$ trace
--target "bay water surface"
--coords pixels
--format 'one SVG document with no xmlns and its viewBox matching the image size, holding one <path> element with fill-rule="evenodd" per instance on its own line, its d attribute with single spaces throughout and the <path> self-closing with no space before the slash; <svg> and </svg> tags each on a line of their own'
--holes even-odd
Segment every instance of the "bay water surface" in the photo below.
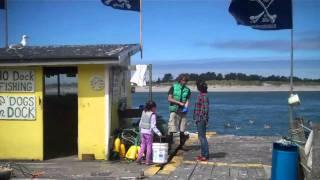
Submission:
<svg viewBox="0 0 320 180">
<path fill-rule="evenodd" d="M 278 135 L 287 135 L 289 122 L 289 107 L 287 101 L 289 94 L 288 92 L 209 92 L 208 94 L 210 102 L 210 118 L 208 126 L 208 131 L 214 131 L 220 134 L 249 135 L 263 136 Z M 305 91 L 303 92 L 298 92 L 301 101 L 301 105 L 294 107 L 294 117 L 303 118 L 305 121 L 320 122 L 320 91 Z M 157 104 L 157 113 L 162 116 L 165 121 L 168 121 L 169 116 L 167 96 L 167 92 L 153 92 L 153 99 Z M 188 119 L 188 131 L 192 132 L 196 131 L 195 125 L 192 119 L 192 116 L 194 104 L 197 94 L 196 92 L 192 92 L 189 111 L 187 115 Z M 145 103 L 148 99 L 148 92 L 138 92 L 132 95 L 132 99 L 133 107 L 137 107 Z"/>
</svg>

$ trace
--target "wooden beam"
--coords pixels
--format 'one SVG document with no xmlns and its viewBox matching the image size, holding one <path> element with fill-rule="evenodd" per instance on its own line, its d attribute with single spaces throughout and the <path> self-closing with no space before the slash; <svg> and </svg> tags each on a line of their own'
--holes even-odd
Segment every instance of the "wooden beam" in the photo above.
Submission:
<svg viewBox="0 0 320 180">
<path fill-rule="evenodd" d="M 313 131 L 314 135 L 312 149 L 312 170 L 311 175 L 312 173 L 312 179 L 320 179 L 320 139 L 320 124 L 318 123 L 313 126 Z"/>
</svg>

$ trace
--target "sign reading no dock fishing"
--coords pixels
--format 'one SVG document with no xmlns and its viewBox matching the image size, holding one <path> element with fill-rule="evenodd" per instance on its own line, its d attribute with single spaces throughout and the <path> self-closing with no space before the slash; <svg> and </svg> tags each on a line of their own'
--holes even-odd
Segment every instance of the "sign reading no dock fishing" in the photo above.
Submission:
<svg viewBox="0 0 320 180">
<path fill-rule="evenodd" d="M 34 70 L 25 70 L 7 69 L 0 69 L 0 92 L 34 92 L 35 73 Z"/>
<path fill-rule="evenodd" d="M 1 96 L 0 94 L 0 119 L 9 119 L 30 120 L 34 120 L 36 117 L 36 108 L 35 103 L 36 105 L 36 100 L 35 96 Z"/>
</svg>

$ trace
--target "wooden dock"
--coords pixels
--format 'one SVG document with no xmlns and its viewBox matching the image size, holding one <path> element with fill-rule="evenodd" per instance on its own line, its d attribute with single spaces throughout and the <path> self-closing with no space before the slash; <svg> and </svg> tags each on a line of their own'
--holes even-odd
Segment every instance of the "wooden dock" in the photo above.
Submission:
<svg viewBox="0 0 320 180">
<path fill-rule="evenodd" d="M 154 176 L 149 178 L 150 179 L 187 180 L 186 179 L 194 180 L 217 179 L 221 180 L 242 179 L 270 179 L 271 172 L 272 150 L 272 143 L 275 141 L 280 139 L 280 137 L 265 137 L 243 136 L 235 136 L 231 135 L 225 136 L 214 136 L 208 137 L 210 154 L 210 158 L 208 162 L 195 161 L 195 157 L 200 154 L 199 146 L 196 135 L 192 135 L 185 147 L 185 150 L 179 150 L 176 157 L 173 158 L 173 160 Z"/>
<path fill-rule="evenodd" d="M 21 174 L 20 169 L 29 170 L 32 172 L 40 173 L 38 178 L 55 179 L 142 179 L 169 180 L 206 180 L 210 179 L 223 180 L 233 180 L 237 179 L 254 180 L 265 180 L 270 179 L 271 173 L 272 151 L 272 144 L 282 137 L 268 137 L 221 135 L 209 134 L 208 138 L 210 154 L 210 158 L 208 162 L 201 162 L 194 160 L 200 153 L 200 149 L 196 134 L 192 134 L 183 149 L 178 150 L 169 163 L 164 166 L 154 165 L 153 166 L 139 165 L 134 162 L 124 160 L 120 161 L 79 161 L 76 156 L 73 156 L 42 161 L 14 161 L 17 167 L 14 171 L 14 178 L 29 178 L 30 175 Z M 320 128 L 318 125 L 314 130 L 315 136 L 315 140 L 313 144 L 313 163 L 311 172 L 307 178 L 312 180 L 320 178 L 319 163 L 320 151 L 318 138 L 320 133 Z M 9 162 L 6 161 L 0 161 L 0 166 Z"/>
</svg>

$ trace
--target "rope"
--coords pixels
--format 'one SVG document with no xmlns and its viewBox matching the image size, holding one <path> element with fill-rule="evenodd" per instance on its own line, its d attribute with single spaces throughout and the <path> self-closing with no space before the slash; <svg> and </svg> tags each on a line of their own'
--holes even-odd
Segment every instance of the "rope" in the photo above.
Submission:
<svg viewBox="0 0 320 180">
<path fill-rule="evenodd" d="M 132 144 L 139 144 L 140 139 L 139 132 L 134 129 L 123 129 L 122 133 L 121 134 L 121 139 L 122 139 Z"/>
<path fill-rule="evenodd" d="M 26 166 L 19 164 L 18 164 L 14 162 L 6 162 L 8 163 L 4 163 L 0 164 L 0 167 L 4 167 L 15 170 L 21 172 L 21 174 L 25 177 L 30 178 L 28 177 L 34 178 L 38 177 L 44 174 L 44 172 L 31 172 L 31 170 L 29 170 Z"/>
<path fill-rule="evenodd" d="M 302 124 L 299 124 L 299 125 L 310 132 L 313 130 L 307 127 Z"/>
</svg>

